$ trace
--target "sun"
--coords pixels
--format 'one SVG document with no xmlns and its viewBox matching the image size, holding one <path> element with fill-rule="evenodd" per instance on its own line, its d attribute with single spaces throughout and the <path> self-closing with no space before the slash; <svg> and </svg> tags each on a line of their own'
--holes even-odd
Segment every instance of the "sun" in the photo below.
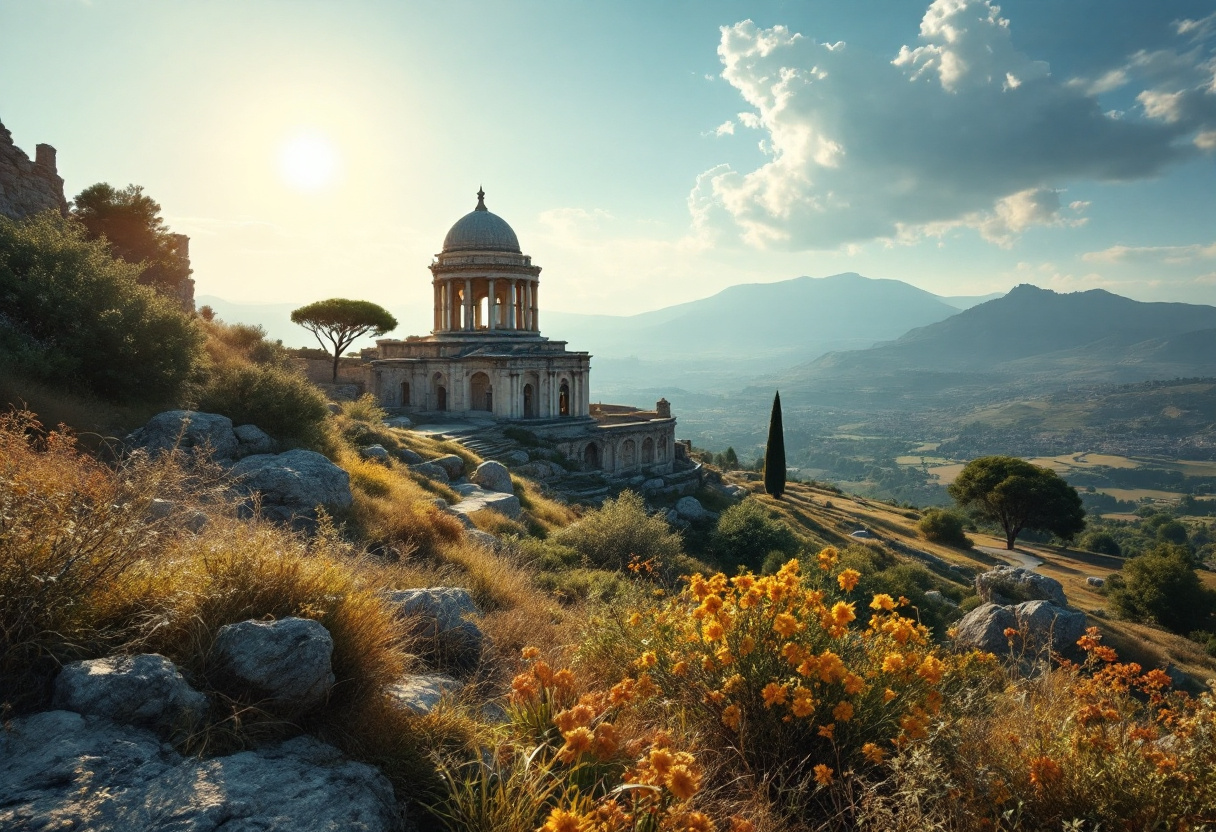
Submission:
<svg viewBox="0 0 1216 832">
<path fill-rule="evenodd" d="M 336 149 L 327 137 L 319 133 L 310 131 L 296 134 L 286 141 L 280 149 L 278 161 L 280 175 L 287 184 L 301 191 L 316 191 L 324 189 L 336 181 L 339 170 L 339 157 Z"/>
</svg>

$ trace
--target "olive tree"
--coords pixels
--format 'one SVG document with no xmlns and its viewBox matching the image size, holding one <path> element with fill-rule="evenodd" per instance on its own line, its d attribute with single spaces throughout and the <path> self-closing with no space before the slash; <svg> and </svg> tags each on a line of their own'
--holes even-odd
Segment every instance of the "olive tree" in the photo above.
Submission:
<svg viewBox="0 0 1216 832">
<path fill-rule="evenodd" d="M 1013 550 L 1017 536 L 1025 529 L 1046 531 L 1068 541 L 1085 528 L 1085 512 L 1076 490 L 1054 472 L 1017 458 L 1005 456 L 988 456 L 971 460 L 947 490 L 960 507 L 974 509 L 981 518 L 999 523 L 1004 530 L 1007 549 Z"/>
<path fill-rule="evenodd" d="M 338 298 L 333 298 L 312 303 L 294 310 L 291 314 L 291 320 L 313 333 L 321 347 L 333 355 L 333 367 L 332 378 L 336 383 L 340 357 L 355 340 L 366 335 L 380 336 L 396 328 L 398 322 L 392 314 L 373 302 Z"/>
</svg>

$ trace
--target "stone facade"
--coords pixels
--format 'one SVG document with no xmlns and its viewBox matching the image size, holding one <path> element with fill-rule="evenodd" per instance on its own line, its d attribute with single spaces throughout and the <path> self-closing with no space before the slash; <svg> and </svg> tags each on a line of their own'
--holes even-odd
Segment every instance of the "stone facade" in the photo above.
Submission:
<svg viewBox="0 0 1216 832">
<path fill-rule="evenodd" d="M 674 419 L 665 400 L 652 411 L 607 405 L 590 405 L 590 354 L 566 349 L 566 343 L 542 337 L 539 327 L 539 268 L 520 249 L 514 232 L 507 223 L 487 210 L 480 190 L 476 209 L 453 225 L 430 267 L 434 292 L 434 328 L 430 336 L 378 340 L 375 349 L 365 351 L 365 385 L 384 406 L 426 418 L 460 417 L 516 422 L 557 443 L 566 455 L 588 469 L 619 473 L 638 471 L 670 473 L 675 458 Z"/>
<path fill-rule="evenodd" d="M 37 144 L 35 158 L 32 162 L 25 153 L 13 143 L 10 131 L 0 123 L 0 215 L 13 219 L 18 219 L 48 210 L 55 210 L 66 217 L 68 206 L 64 193 L 64 182 L 57 172 L 55 148 L 48 144 Z"/>
</svg>

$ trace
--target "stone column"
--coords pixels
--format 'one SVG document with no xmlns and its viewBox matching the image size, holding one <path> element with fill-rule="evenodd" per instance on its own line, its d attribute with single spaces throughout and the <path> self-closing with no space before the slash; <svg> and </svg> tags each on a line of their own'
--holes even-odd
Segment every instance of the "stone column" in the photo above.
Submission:
<svg viewBox="0 0 1216 832">
<path fill-rule="evenodd" d="M 449 283 L 445 279 L 440 287 L 440 331 L 445 332 L 449 329 L 448 287 Z"/>
<path fill-rule="evenodd" d="M 472 289 L 472 280 L 466 277 L 463 301 L 463 331 L 471 331 L 473 328 L 473 312 Z"/>
<path fill-rule="evenodd" d="M 516 314 L 517 310 L 516 293 L 516 281 L 512 279 L 508 281 L 508 295 L 507 330 L 516 330 Z"/>
<path fill-rule="evenodd" d="M 532 298 L 532 283 L 530 279 L 525 282 L 524 289 L 524 326 L 526 330 L 532 331 L 532 312 L 531 308 Z"/>
<path fill-rule="evenodd" d="M 487 324 L 489 330 L 494 330 L 497 328 L 496 315 L 496 304 L 497 300 L 495 294 L 495 280 L 491 277 L 488 281 L 488 295 L 487 312 L 488 320 Z"/>
<path fill-rule="evenodd" d="M 539 333 L 539 282 L 537 281 L 533 284 L 532 301 L 532 330 Z"/>
<path fill-rule="evenodd" d="M 440 313 L 440 287 L 441 285 L 437 280 L 433 282 L 433 331 L 440 331 L 441 322 Z"/>
</svg>

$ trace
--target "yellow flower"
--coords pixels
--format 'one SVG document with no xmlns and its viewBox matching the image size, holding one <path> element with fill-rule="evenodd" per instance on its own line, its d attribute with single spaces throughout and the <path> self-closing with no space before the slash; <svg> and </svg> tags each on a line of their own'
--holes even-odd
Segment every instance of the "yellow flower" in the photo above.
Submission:
<svg viewBox="0 0 1216 832">
<path fill-rule="evenodd" d="M 884 752 L 879 746 L 872 742 L 868 742 L 863 745 L 862 752 L 866 759 L 871 763 L 875 765 L 881 765 L 884 759 Z"/>
<path fill-rule="evenodd" d="M 734 659 L 728 647 L 722 647 L 715 653 L 715 657 L 719 663 L 725 667 L 733 663 Z"/>
<path fill-rule="evenodd" d="M 613 725 L 603 721 L 594 729 L 594 750 L 597 756 L 604 758 L 608 758 L 618 750 L 619 740 Z"/>
<path fill-rule="evenodd" d="M 896 692 L 888 688 L 884 692 L 883 699 L 884 703 L 888 703 L 897 697 Z"/>
<path fill-rule="evenodd" d="M 836 564 L 838 557 L 838 551 L 833 547 L 825 547 L 817 556 L 818 563 L 821 569 L 825 571 L 830 571 Z"/>
<path fill-rule="evenodd" d="M 815 704 L 810 691 L 805 688 L 800 687 L 795 690 L 795 697 L 791 709 L 794 715 L 798 717 L 805 717 L 809 716 L 813 713 Z"/>
<path fill-rule="evenodd" d="M 630 626 L 637 626 L 641 623 L 643 619 L 640 613 L 634 611 L 629 617 L 628 622 Z"/>
<path fill-rule="evenodd" d="M 575 685 L 575 677 L 572 671 L 566 667 L 554 674 L 552 682 L 559 690 L 572 691 Z"/>
<path fill-rule="evenodd" d="M 844 625 L 856 619 L 855 618 L 854 604 L 838 601 L 832 608 L 831 613 L 831 617 L 834 623 L 838 625 Z"/>
<path fill-rule="evenodd" d="M 849 672 L 844 676 L 844 689 L 846 694 L 853 695 L 861 692 L 865 687 L 865 681 L 855 673 Z"/>
<path fill-rule="evenodd" d="M 585 727 L 580 727 L 564 733 L 565 744 L 560 751 L 558 756 L 564 763 L 571 763 L 581 754 L 591 749 L 595 739 L 594 735 L 591 730 Z"/>
<path fill-rule="evenodd" d="M 773 630 L 783 637 L 789 638 L 801 628 L 793 615 L 786 613 L 780 613 L 774 619 Z"/>
<path fill-rule="evenodd" d="M 721 715 L 721 719 L 724 724 L 731 729 L 738 732 L 741 716 L 741 711 L 737 705 L 732 704 L 725 709 Z"/>
<path fill-rule="evenodd" d="M 776 682 L 771 682 L 766 685 L 762 691 L 762 695 L 766 708 L 771 707 L 777 704 L 785 704 L 788 692 L 788 686 L 784 684 L 780 684 Z"/>
<path fill-rule="evenodd" d="M 751 653 L 755 647 L 755 641 L 753 637 L 749 635 L 746 635 L 740 641 L 738 652 L 739 656 L 745 657 Z"/>
<path fill-rule="evenodd" d="M 704 627 L 704 636 L 706 640 L 713 641 L 720 640 L 724 635 L 725 631 L 721 624 L 716 621 L 712 621 Z"/>
<path fill-rule="evenodd" d="M 579 832 L 583 826 L 581 816 L 560 808 L 555 808 L 550 813 L 546 821 L 539 832 Z"/>
<path fill-rule="evenodd" d="M 843 722 L 847 722 L 852 719 L 854 712 L 854 708 L 852 704 L 843 700 L 835 706 L 832 712 L 834 719 Z"/>
<path fill-rule="evenodd" d="M 533 660 L 537 658 L 540 653 L 539 649 L 533 646 L 526 646 L 521 651 L 521 655 L 524 660 Z"/>
<path fill-rule="evenodd" d="M 897 673 L 901 671 L 905 668 L 905 661 L 903 655 L 896 653 L 888 653 L 884 660 L 882 667 L 883 672 L 888 673 Z"/>
<path fill-rule="evenodd" d="M 644 667 L 646 668 L 655 666 L 657 663 L 657 657 L 654 651 L 646 651 L 636 660 L 635 665 L 638 667 Z"/>
<path fill-rule="evenodd" d="M 650 767 L 660 776 L 665 777 L 670 770 L 675 761 L 673 754 L 665 748 L 655 748 L 651 750 L 648 760 Z"/>
<path fill-rule="evenodd" d="M 686 675 L 688 668 L 688 663 L 685 661 L 677 661 L 672 668 L 672 673 L 677 676 L 682 676 Z"/>
<path fill-rule="evenodd" d="M 838 584 L 843 591 L 848 592 L 853 590 L 856 586 L 861 576 L 857 570 L 847 568 L 840 573 L 837 577 Z"/>
<path fill-rule="evenodd" d="M 729 832 L 755 832 L 755 825 L 750 821 L 733 815 L 730 819 L 730 827 Z"/>
<path fill-rule="evenodd" d="M 713 821 L 706 815 L 701 812 L 689 812 L 679 819 L 680 826 L 672 828 L 675 829 L 681 829 L 685 832 L 714 832 L 715 828 Z"/>
<path fill-rule="evenodd" d="M 823 786 L 828 786 L 832 784 L 834 771 L 833 769 L 824 764 L 817 764 L 813 769 L 816 782 Z"/>
<path fill-rule="evenodd" d="M 930 683 L 936 685 L 941 681 L 945 669 L 945 665 L 940 659 L 930 655 L 925 658 L 917 670 L 917 674 Z"/>
<path fill-rule="evenodd" d="M 834 723 L 830 723 L 825 725 L 820 726 L 817 730 L 818 735 L 829 740 L 834 739 Z"/>
<path fill-rule="evenodd" d="M 818 659 L 820 679 L 826 683 L 832 683 L 844 679 L 846 675 L 846 668 L 842 659 L 832 651 L 828 650 L 821 654 Z"/>
<path fill-rule="evenodd" d="M 736 673 L 725 681 L 722 688 L 726 693 L 731 694 L 744 687 L 746 683 L 744 677 L 740 674 Z"/>
<path fill-rule="evenodd" d="M 880 594 L 876 594 L 870 604 L 870 608 L 876 610 L 885 610 L 889 611 L 895 609 L 895 601 L 889 594 L 884 593 Z"/>
<path fill-rule="evenodd" d="M 731 579 L 731 583 L 741 592 L 747 592 L 755 585 L 755 578 L 749 574 L 742 574 Z"/>
</svg>

